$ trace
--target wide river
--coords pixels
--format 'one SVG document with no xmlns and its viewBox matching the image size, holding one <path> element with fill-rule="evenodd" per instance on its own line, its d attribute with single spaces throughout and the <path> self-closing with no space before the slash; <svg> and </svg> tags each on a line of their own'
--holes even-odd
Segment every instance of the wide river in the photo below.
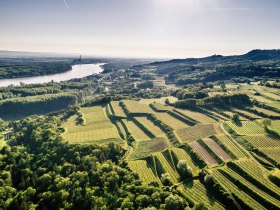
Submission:
<svg viewBox="0 0 280 210">
<path fill-rule="evenodd" d="M 0 79 L 0 87 L 5 87 L 11 85 L 19 86 L 22 83 L 26 84 L 30 84 L 47 83 L 52 81 L 57 82 L 65 81 L 77 78 L 81 78 L 95 74 L 100 74 L 103 70 L 101 66 L 105 64 L 104 63 L 100 63 L 98 64 L 86 64 L 74 65 L 72 66 L 72 70 L 61 73 L 40 76 L 28 77 L 18 78 L 4 79 Z"/>
</svg>

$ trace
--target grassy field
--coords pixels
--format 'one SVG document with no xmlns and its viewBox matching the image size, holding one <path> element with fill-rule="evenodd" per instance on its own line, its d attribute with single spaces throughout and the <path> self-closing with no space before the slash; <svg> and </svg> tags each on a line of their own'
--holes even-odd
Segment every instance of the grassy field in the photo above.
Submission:
<svg viewBox="0 0 280 210">
<path fill-rule="evenodd" d="M 107 117 L 105 113 L 105 109 L 100 106 L 98 106 L 87 108 L 81 108 L 80 111 L 82 114 L 86 125 L 77 125 L 76 121 L 77 117 L 76 115 L 70 117 L 66 123 L 62 126 L 66 131 L 61 135 L 70 143 L 75 143 L 73 144 L 81 143 L 85 143 L 87 144 L 92 143 L 96 143 L 101 140 L 116 139 L 120 139 L 119 133 L 114 125 L 110 121 Z"/>
<path fill-rule="evenodd" d="M 218 124 L 200 124 L 198 125 L 182 129 L 180 129 L 175 132 L 176 134 L 182 142 L 183 143 L 185 143 L 193 141 L 198 139 L 203 138 L 210 136 L 214 134 L 222 134 L 222 132 L 220 129 Z"/>
<path fill-rule="evenodd" d="M 252 121 L 241 121 L 240 123 L 236 124 L 232 122 L 226 122 L 227 125 L 232 129 L 239 135 L 264 135 L 265 133 L 265 129 L 256 123 Z"/>
<path fill-rule="evenodd" d="M 188 117 L 192 119 L 201 123 L 215 123 L 217 122 L 213 119 L 199 112 L 191 111 L 192 110 L 180 109 L 176 109 L 176 111 L 184 116 Z"/>
<path fill-rule="evenodd" d="M 160 138 L 155 138 L 148 141 L 140 141 L 136 143 L 132 152 L 128 155 L 128 159 L 131 160 L 142 158 L 143 158 L 155 152 L 160 152 L 167 148 L 171 147 L 171 145 L 169 141 L 166 138 L 162 137 Z"/>
</svg>

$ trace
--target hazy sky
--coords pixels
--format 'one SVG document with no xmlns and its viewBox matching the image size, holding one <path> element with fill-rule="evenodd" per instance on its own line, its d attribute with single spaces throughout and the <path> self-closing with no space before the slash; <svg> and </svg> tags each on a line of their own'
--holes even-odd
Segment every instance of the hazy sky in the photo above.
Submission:
<svg viewBox="0 0 280 210">
<path fill-rule="evenodd" d="M 212 54 L 241 54 L 253 49 L 259 49 L 280 48 L 280 0 L 0 0 L 0 50 L 38 51 L 43 52 L 65 52 L 98 55 L 141 57 L 191 57 L 204 56 Z"/>
</svg>

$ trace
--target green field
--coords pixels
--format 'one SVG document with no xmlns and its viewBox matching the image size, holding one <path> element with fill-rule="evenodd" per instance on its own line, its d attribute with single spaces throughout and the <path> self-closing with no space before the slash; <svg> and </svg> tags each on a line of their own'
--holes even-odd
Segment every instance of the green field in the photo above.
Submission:
<svg viewBox="0 0 280 210">
<path fill-rule="evenodd" d="M 110 101 L 110 106 L 114 115 L 117 115 L 115 116 L 126 118 L 126 115 L 121 107 L 120 108 L 119 101 L 112 101 L 111 103 Z"/>
<path fill-rule="evenodd" d="M 122 120 L 126 125 L 129 131 L 135 139 L 137 141 L 143 141 L 150 140 L 150 137 L 142 130 L 131 120 L 127 120 L 126 119 Z"/>
<path fill-rule="evenodd" d="M 216 123 L 216 121 L 215 120 L 211 118 L 206 115 L 202 114 L 202 113 L 189 110 L 183 109 L 176 109 L 177 112 L 192 119 L 201 123 Z"/>
<path fill-rule="evenodd" d="M 167 125 L 174 129 L 180 129 L 185 128 L 190 126 L 185 123 L 181 121 L 167 113 L 154 113 L 155 116 L 161 121 Z"/>
<path fill-rule="evenodd" d="M 110 122 L 105 113 L 105 109 L 100 106 L 85 108 L 81 108 L 80 111 L 84 117 L 85 125 L 77 125 L 76 122 L 77 116 L 75 115 L 69 118 L 67 122 L 62 126 L 66 131 L 61 135 L 70 143 L 76 144 L 79 143 L 87 143 L 85 144 L 93 143 L 97 143 L 97 141 L 111 139 L 120 139 L 120 137 L 116 127 Z"/>
<path fill-rule="evenodd" d="M 135 117 L 136 120 L 151 132 L 154 136 L 159 137 L 165 136 L 165 134 L 159 127 L 149 120 L 148 121 L 147 117 Z"/>
<path fill-rule="evenodd" d="M 265 133 L 265 129 L 256 123 L 252 121 L 242 121 L 237 124 L 236 124 L 232 122 L 226 122 L 227 125 L 232 129 L 239 135 L 264 135 Z"/>
</svg>

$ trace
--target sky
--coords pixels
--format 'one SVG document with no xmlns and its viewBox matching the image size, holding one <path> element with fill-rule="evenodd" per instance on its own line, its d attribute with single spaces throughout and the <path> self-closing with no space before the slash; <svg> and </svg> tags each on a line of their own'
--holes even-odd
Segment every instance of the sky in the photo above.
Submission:
<svg viewBox="0 0 280 210">
<path fill-rule="evenodd" d="M 171 58 L 201 57 L 216 54 L 230 55 L 243 54 L 253 49 L 280 49 L 280 0 L 0 0 L 0 50 L 5 50 L 39 52 L 76 53 L 84 55 L 124 57 Z"/>
</svg>

